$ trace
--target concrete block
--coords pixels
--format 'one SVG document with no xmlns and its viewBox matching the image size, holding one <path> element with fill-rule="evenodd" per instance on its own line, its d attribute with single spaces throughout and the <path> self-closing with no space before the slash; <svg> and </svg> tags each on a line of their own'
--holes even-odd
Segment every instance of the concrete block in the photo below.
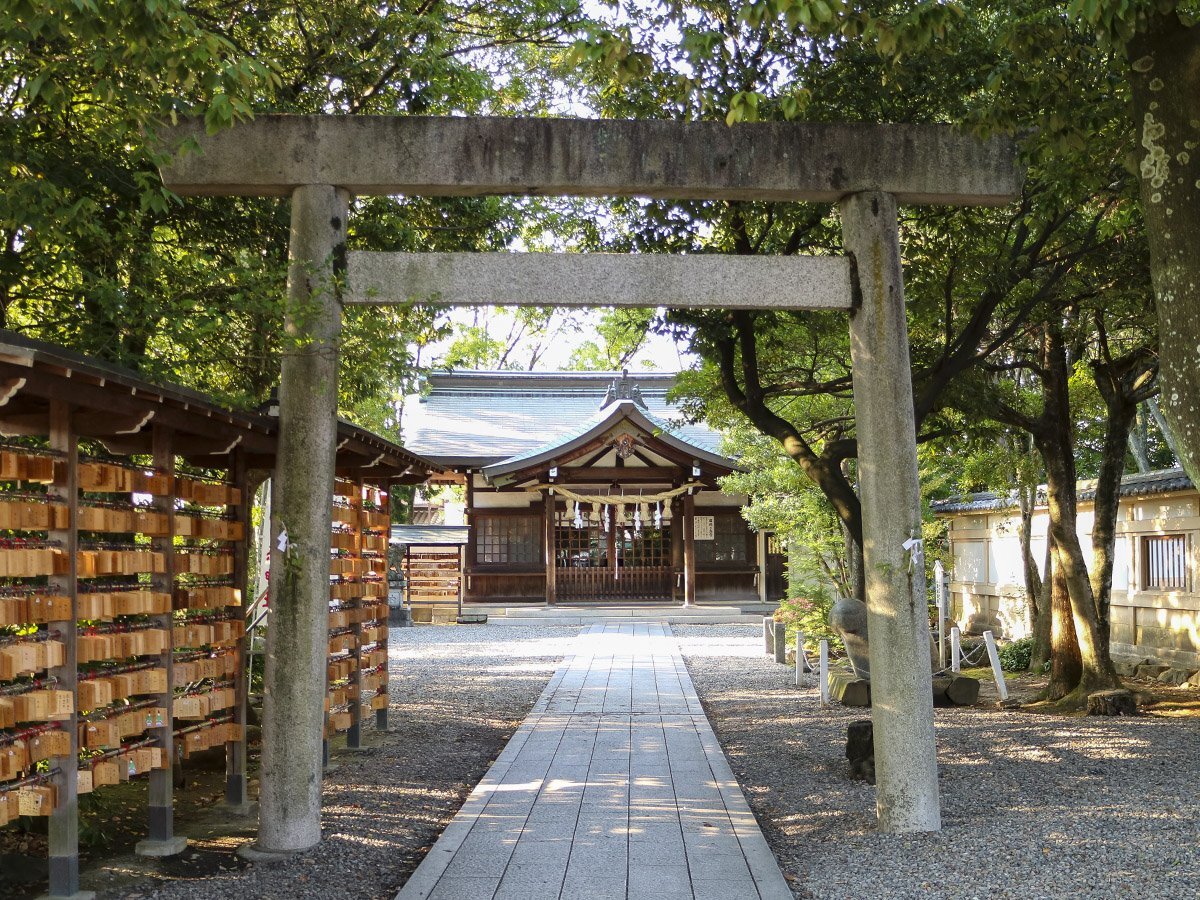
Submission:
<svg viewBox="0 0 1200 900">
<path fill-rule="evenodd" d="M 860 678 L 852 672 L 842 669 L 832 669 L 829 674 L 829 687 L 831 699 L 846 706 L 859 707 L 866 707 L 871 705 L 871 684 L 867 680 Z"/>
</svg>

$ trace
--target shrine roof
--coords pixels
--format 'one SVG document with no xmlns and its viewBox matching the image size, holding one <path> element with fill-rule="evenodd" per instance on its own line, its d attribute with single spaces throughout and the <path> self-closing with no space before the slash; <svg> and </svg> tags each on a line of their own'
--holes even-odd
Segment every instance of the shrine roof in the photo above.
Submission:
<svg viewBox="0 0 1200 900">
<path fill-rule="evenodd" d="M 405 446 L 413 452 L 445 466 L 480 467 L 517 457 L 524 457 L 579 436 L 595 426 L 602 405 L 623 372 L 525 372 L 461 371 L 429 375 L 427 394 L 406 403 Z M 655 429 L 702 452 L 720 458 L 720 434 L 706 425 L 684 422 L 681 411 L 666 399 L 678 373 L 629 373 L 628 387 L 635 388 L 640 407 Z"/>
</svg>

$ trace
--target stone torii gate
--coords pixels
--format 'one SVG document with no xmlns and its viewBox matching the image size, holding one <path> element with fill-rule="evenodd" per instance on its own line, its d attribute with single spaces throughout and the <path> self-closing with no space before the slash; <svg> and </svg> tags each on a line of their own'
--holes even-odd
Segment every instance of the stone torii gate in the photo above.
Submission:
<svg viewBox="0 0 1200 900">
<path fill-rule="evenodd" d="M 166 134 L 168 148 L 195 140 L 201 151 L 185 153 L 162 171 L 165 185 L 180 195 L 252 195 L 292 198 L 285 350 L 280 391 L 280 437 L 272 542 L 286 531 L 287 551 L 272 554 L 258 850 L 282 854 L 310 848 L 320 841 L 321 730 L 325 674 L 330 521 L 343 275 L 349 274 L 345 302 L 669 306 L 736 308 L 846 309 L 850 314 L 871 658 L 879 826 L 892 832 L 940 829 L 924 572 L 904 544 L 919 533 L 921 519 L 910 366 L 896 204 L 1000 205 L 1019 193 L 1021 177 L 1010 140 L 979 142 L 941 126 L 768 123 L 728 127 L 716 123 L 477 118 L 268 116 L 208 137 L 194 121 Z M 347 254 L 345 240 L 349 200 L 351 194 L 454 196 L 505 194 L 829 202 L 840 204 L 846 258 L 695 256 L 691 257 L 540 254 Z"/>
</svg>

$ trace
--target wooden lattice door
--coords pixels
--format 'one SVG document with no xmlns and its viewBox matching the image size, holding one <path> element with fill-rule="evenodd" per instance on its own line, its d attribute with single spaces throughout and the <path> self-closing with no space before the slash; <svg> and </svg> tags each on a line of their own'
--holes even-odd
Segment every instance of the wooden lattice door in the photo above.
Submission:
<svg viewBox="0 0 1200 900">
<path fill-rule="evenodd" d="M 670 527 L 635 529 L 631 526 L 619 526 L 605 530 L 600 522 L 585 520 L 579 528 L 570 523 L 560 523 L 556 529 L 556 588 L 559 601 L 669 600 L 671 596 Z"/>
</svg>

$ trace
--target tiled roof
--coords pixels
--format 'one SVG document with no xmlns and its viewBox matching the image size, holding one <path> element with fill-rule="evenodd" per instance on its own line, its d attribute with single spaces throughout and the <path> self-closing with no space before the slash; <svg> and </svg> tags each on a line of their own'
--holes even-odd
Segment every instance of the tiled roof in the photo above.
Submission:
<svg viewBox="0 0 1200 900">
<path fill-rule="evenodd" d="M 570 453 L 588 440 L 602 435 L 622 423 L 627 423 L 660 441 L 663 445 L 675 448 L 722 467 L 733 467 L 734 461 L 682 440 L 670 424 L 648 413 L 639 400 L 627 399 L 611 401 L 591 417 L 568 432 L 558 435 L 549 442 L 483 468 L 483 474 L 490 480 L 524 469 L 533 464 L 548 462 L 562 452 Z"/>
<path fill-rule="evenodd" d="M 468 530 L 466 526 L 426 525 L 392 525 L 389 544 L 406 546 L 431 545 L 462 545 L 468 542 Z"/>
<path fill-rule="evenodd" d="M 1192 489 L 1192 483 L 1181 467 L 1123 476 L 1120 493 L 1122 497 L 1129 497 L 1182 491 Z M 981 492 L 966 494 L 959 497 L 932 501 L 930 505 L 934 512 L 941 515 L 956 513 L 994 511 L 1017 508 L 1018 496 L 1015 490 L 1004 494 L 993 492 Z M 1089 502 L 1095 499 L 1096 480 L 1079 481 L 1077 486 L 1078 498 L 1081 502 Z M 1038 491 L 1038 505 L 1045 504 L 1046 486 L 1040 485 Z"/>
<path fill-rule="evenodd" d="M 621 373 L 551 372 L 547 373 L 463 371 L 430 375 L 428 396 L 409 399 L 405 407 L 405 445 L 410 451 L 447 465 L 484 465 L 527 453 L 583 430 L 594 420 L 608 389 Z M 677 376 L 673 373 L 635 373 L 628 376 L 637 385 L 649 415 L 669 426 L 674 437 L 719 456 L 720 434 L 702 424 L 677 425 L 681 414 L 665 399 Z"/>
</svg>

